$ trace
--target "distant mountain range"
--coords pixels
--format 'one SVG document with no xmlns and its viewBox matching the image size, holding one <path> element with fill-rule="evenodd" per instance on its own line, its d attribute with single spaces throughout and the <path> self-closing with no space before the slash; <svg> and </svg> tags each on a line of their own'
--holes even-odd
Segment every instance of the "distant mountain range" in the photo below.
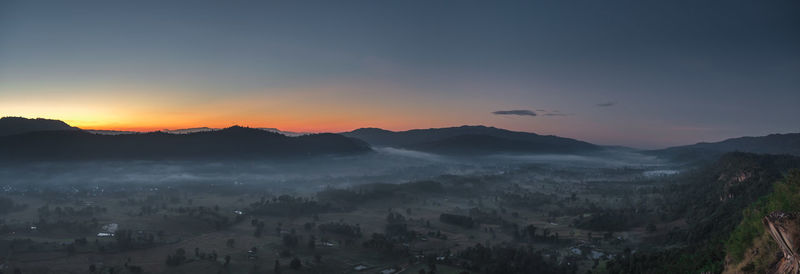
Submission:
<svg viewBox="0 0 800 274">
<path fill-rule="evenodd" d="M 506 153 L 582 153 L 600 151 L 602 147 L 589 143 L 572 139 L 548 135 L 540 135 L 532 133 L 511 131 L 492 127 L 480 126 L 462 126 L 458 127 L 423 129 L 419 129 L 395 132 L 376 128 L 363 128 L 348 132 L 341 133 L 342 135 L 363 140 L 374 146 L 381 146 L 401 148 L 434 153 L 460 155 Z"/>
<path fill-rule="evenodd" d="M 2 117 L 0 120 L 0 136 L 4 136 L 39 131 L 66 130 L 79 130 L 78 128 L 70 126 L 63 121 L 38 118 L 36 119 L 30 119 L 19 117 Z"/>
<path fill-rule="evenodd" d="M 82 130 L 58 120 L 5 117 L 0 119 L 0 159 L 84 159 L 107 158 L 153 159 L 158 158 L 229 158 L 280 157 L 331 154 L 346 154 L 370 151 L 370 146 L 399 148 L 446 155 L 531 154 L 541 153 L 554 154 L 583 154 L 607 150 L 621 150 L 563 137 L 515 131 L 483 126 L 470 126 L 392 131 L 376 128 L 364 128 L 338 134 L 315 134 L 287 132 L 272 128 L 256 128 L 234 127 L 222 129 L 205 127 L 142 133 L 126 131 L 94 130 Z M 645 152 L 681 161 L 692 160 L 712 160 L 724 153 L 736 151 L 756 153 L 800 155 L 800 133 L 735 138 L 713 143 L 701 143 Z"/>
<path fill-rule="evenodd" d="M 752 137 L 743 137 L 727 139 L 719 142 L 714 142 L 710 143 L 706 142 L 699 143 L 692 145 L 671 147 L 665 149 L 649 151 L 650 153 L 679 160 L 702 159 L 714 158 L 726 152 L 744 152 L 766 154 L 783 154 L 800 156 L 800 133 L 790 133 L 788 134 L 772 134 L 764 136 Z"/>
<path fill-rule="evenodd" d="M 25 119 L 11 118 L 13 128 L 2 128 L 3 132 L 14 132 L 19 134 L 0 136 L 0 160 L 7 161 L 46 160 L 148 159 L 241 159 L 298 157 L 324 155 L 334 155 L 365 153 L 371 151 L 369 145 L 360 140 L 330 133 L 304 135 L 293 137 L 260 129 L 248 128 L 236 126 L 224 129 L 177 134 L 160 132 L 115 134 L 97 134 L 71 127 L 60 121 L 37 119 Z M 28 123 L 37 125 L 19 125 Z"/>
<path fill-rule="evenodd" d="M 197 128 L 191 128 L 170 130 L 168 129 L 159 130 L 159 132 L 167 133 L 172 134 L 188 134 L 192 133 L 213 131 L 222 130 L 222 128 L 199 127 Z M 130 131 L 104 130 L 84 129 L 85 131 L 97 134 L 106 135 L 134 134 L 138 134 L 142 132 Z M 312 134 L 310 133 L 302 133 L 286 131 L 282 131 L 278 129 L 274 128 L 254 128 L 257 129 L 277 133 L 288 136 L 298 136 Z"/>
</svg>

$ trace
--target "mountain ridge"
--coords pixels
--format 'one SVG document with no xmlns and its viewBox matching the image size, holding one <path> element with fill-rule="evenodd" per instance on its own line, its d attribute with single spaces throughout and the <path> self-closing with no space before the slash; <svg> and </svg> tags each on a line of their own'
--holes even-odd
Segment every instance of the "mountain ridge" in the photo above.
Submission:
<svg viewBox="0 0 800 274">
<path fill-rule="evenodd" d="M 61 130 L 80 130 L 79 128 L 71 126 L 60 120 L 37 118 L 32 119 L 21 117 L 8 116 L 0 118 L 0 136 L 6 136 L 25 133 L 38 131 Z"/>
<path fill-rule="evenodd" d="M 690 145 L 670 147 L 663 149 L 646 151 L 649 153 L 664 157 L 680 160 L 683 159 L 707 159 L 715 157 L 728 152 L 742 152 L 768 154 L 785 154 L 789 155 L 800 156 L 800 133 L 785 133 L 781 134 L 770 134 L 762 136 L 750 136 L 731 138 L 716 142 L 701 142 Z"/>
<path fill-rule="evenodd" d="M 240 159 L 272 158 L 279 157 L 297 157 L 340 154 L 357 154 L 371 151 L 368 145 L 360 140 L 330 133 L 307 135 L 292 137 L 259 129 L 234 126 L 219 130 L 180 134 L 157 132 L 111 135 L 102 135 L 80 130 L 68 131 L 40 131 L 0 137 L 0 160 L 84 160 L 107 159 L 207 159 L 211 158 Z"/>
<path fill-rule="evenodd" d="M 600 150 L 601 147 L 590 143 L 573 139 L 551 135 L 541 135 L 534 133 L 514 131 L 488 126 L 462 125 L 464 126 L 439 128 L 415 129 L 404 131 L 391 131 L 383 129 L 367 127 L 340 134 L 360 139 L 374 146 L 384 146 L 408 149 L 429 152 L 449 154 L 479 154 L 502 153 L 580 153 Z"/>
</svg>

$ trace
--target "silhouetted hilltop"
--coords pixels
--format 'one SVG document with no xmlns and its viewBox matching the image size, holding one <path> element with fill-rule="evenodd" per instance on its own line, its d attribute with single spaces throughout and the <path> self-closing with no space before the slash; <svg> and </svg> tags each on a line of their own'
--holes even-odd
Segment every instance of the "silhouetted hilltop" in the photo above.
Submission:
<svg viewBox="0 0 800 274">
<path fill-rule="evenodd" d="M 660 150 L 650 152 L 660 156 L 668 157 L 680 160 L 685 159 L 706 159 L 716 157 L 727 152 L 744 152 L 768 154 L 784 154 L 800 156 L 800 133 L 791 133 L 787 134 L 772 134 L 764 136 L 752 137 L 743 137 L 727 139 L 723 141 L 710 143 L 703 142 L 692 145 L 672 147 Z"/>
<path fill-rule="evenodd" d="M 397 132 L 374 128 L 363 128 L 341 134 L 347 136 L 357 138 L 365 141 L 375 146 L 388 146 L 430 152 L 446 154 L 478 154 L 501 153 L 579 153 L 597 151 L 600 147 L 589 143 L 563 137 L 540 135 L 532 133 L 511 131 L 492 127 L 480 126 L 462 126 L 446 128 L 419 129 Z"/>
<path fill-rule="evenodd" d="M 64 130 L 79 130 L 78 128 L 72 127 L 62 121 L 58 120 L 43 119 L 41 118 L 31 119 L 20 117 L 4 117 L 0 119 L 0 136 L 4 136 L 39 131 Z"/>
<path fill-rule="evenodd" d="M 158 132 L 134 134 L 106 135 L 95 134 L 83 131 L 44 131 L 0 137 L 0 160 L 57 160 L 88 159 L 207 159 L 211 158 L 240 159 L 313 156 L 315 155 L 363 153 L 371 150 L 367 144 L 359 140 L 335 134 L 316 134 L 293 137 L 257 129 L 236 126 L 220 130 L 182 134 L 173 134 Z"/>
</svg>

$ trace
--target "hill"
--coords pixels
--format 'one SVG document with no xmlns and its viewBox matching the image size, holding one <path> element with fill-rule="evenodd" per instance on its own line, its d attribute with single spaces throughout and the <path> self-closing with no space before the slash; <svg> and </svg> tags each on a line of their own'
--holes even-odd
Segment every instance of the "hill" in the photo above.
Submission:
<svg viewBox="0 0 800 274">
<path fill-rule="evenodd" d="M 30 119 L 21 117 L 2 117 L 0 120 L 0 136 L 4 136 L 40 131 L 65 130 L 79 130 L 78 128 L 72 127 L 62 121 L 58 120 L 43 119 L 43 118 Z"/>
<path fill-rule="evenodd" d="M 350 154 L 367 152 L 371 150 L 367 144 L 359 140 L 335 134 L 316 134 L 293 137 L 257 129 L 235 126 L 221 130 L 180 134 L 173 134 L 158 132 L 135 134 L 105 135 L 76 130 L 66 131 L 43 131 L 0 137 L 0 160 L 82 160 L 105 159 L 208 159 L 212 158 L 239 159 L 294 157 L 335 154 Z"/>
<path fill-rule="evenodd" d="M 363 140 L 374 146 L 384 146 L 408 149 L 443 154 L 480 154 L 503 153 L 581 153 L 597 151 L 600 147 L 589 143 L 567 138 L 549 135 L 541 135 L 533 133 L 511 131 L 494 127 L 478 126 L 462 126 L 445 128 L 419 129 L 395 132 L 376 128 L 363 128 L 341 134 Z"/>
<path fill-rule="evenodd" d="M 750 205 L 743 211 L 744 217 L 725 242 L 726 258 L 726 273 L 769 273 L 770 269 L 776 267 L 779 258 L 774 255 L 782 252 L 791 262 L 778 268 L 795 268 L 794 272 L 782 271 L 771 271 L 775 273 L 794 273 L 798 271 L 796 257 L 797 247 L 800 243 L 800 214 L 800 202 L 800 171 L 796 170 L 774 185 L 772 192 L 762 197 Z"/>
<path fill-rule="evenodd" d="M 654 150 L 649 152 L 657 155 L 680 160 L 683 159 L 695 159 L 702 158 L 706 159 L 718 156 L 724 153 L 737 151 L 742 152 L 769 154 L 786 154 L 800 156 L 800 133 L 791 133 L 787 134 L 772 134 L 764 136 L 752 137 L 743 137 L 727 139 L 722 141 L 709 143 L 705 142 L 692 145 L 672 147 L 660 150 Z"/>
<path fill-rule="evenodd" d="M 729 267 L 728 263 L 737 263 L 731 257 L 738 258 L 743 250 L 747 250 L 756 236 L 764 234 L 764 230 L 752 229 L 752 223 L 759 223 L 768 210 L 786 210 L 786 208 L 777 208 L 767 207 L 763 210 L 753 210 L 754 204 L 756 208 L 772 195 L 779 193 L 780 197 L 779 201 L 786 201 L 785 197 L 794 197 L 798 195 L 786 193 L 781 183 L 775 183 L 792 177 L 790 170 L 800 168 L 800 157 L 785 155 L 774 155 L 734 152 L 724 154 L 715 161 L 680 176 L 667 190 L 665 200 L 669 201 L 669 206 L 662 209 L 664 218 L 668 220 L 685 220 L 687 228 L 670 230 L 668 237 L 659 242 L 653 242 L 652 246 L 671 246 L 664 250 L 645 250 L 624 258 L 616 258 L 607 264 L 608 273 L 718 273 Z"/>
</svg>

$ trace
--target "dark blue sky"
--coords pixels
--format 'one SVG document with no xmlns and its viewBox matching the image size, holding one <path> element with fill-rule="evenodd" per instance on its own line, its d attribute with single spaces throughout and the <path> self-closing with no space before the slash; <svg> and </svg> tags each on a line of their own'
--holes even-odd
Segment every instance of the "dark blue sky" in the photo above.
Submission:
<svg viewBox="0 0 800 274">
<path fill-rule="evenodd" d="M 307 1 L 1 1 L 0 6 L 0 114 L 60 118 L 82 127 L 147 129 L 168 127 L 219 126 L 236 123 L 296 130 L 335 131 L 370 126 L 398 129 L 478 124 L 571 137 L 604 144 L 656 147 L 800 130 L 800 1 L 547 1 L 543 2 L 433 1 Z M 533 115 L 497 115 L 494 111 L 529 110 Z"/>
</svg>

